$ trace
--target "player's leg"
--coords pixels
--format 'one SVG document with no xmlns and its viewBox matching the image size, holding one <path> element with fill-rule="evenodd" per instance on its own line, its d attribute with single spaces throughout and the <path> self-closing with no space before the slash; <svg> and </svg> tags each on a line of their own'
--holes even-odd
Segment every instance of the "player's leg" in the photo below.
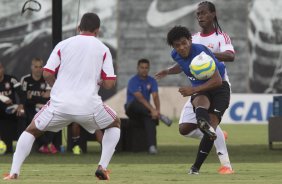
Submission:
<svg viewBox="0 0 282 184">
<path fill-rule="evenodd" d="M 228 83 L 224 81 L 222 87 L 217 90 L 216 89 L 216 94 L 213 99 L 212 105 L 210 109 L 210 115 L 212 119 L 212 121 L 216 121 L 216 124 L 219 124 L 221 122 L 221 118 L 224 114 L 225 110 L 228 108 L 230 99 L 230 88 Z M 230 174 L 234 173 L 233 169 L 232 169 L 226 145 L 224 135 L 220 127 L 218 126 L 216 130 L 219 136 L 215 142 L 216 150 L 220 161 L 222 165 L 218 171 L 221 174 Z"/>
<path fill-rule="evenodd" d="M 101 180 L 109 180 L 109 173 L 107 169 L 107 168 L 112 157 L 115 151 L 115 149 L 120 137 L 120 119 L 117 117 L 115 117 L 114 122 L 107 127 L 105 129 L 102 140 L 102 151 L 100 160 L 98 164 L 98 167 L 95 173 L 96 176 Z"/>
<path fill-rule="evenodd" d="M 35 140 L 35 138 L 39 137 L 43 132 L 37 129 L 35 125 L 35 121 L 33 120 L 29 126 L 27 128 L 21 135 L 18 140 L 15 152 L 13 156 L 12 167 L 11 166 L 10 174 L 4 178 L 4 180 L 17 179 L 20 173 L 20 169 L 24 161 L 28 155 L 29 155 L 32 148 L 32 146 Z"/>
<path fill-rule="evenodd" d="M 203 95 L 198 95 L 193 98 L 192 103 L 195 108 L 197 122 L 199 126 L 202 126 L 201 123 L 205 123 L 210 128 L 203 127 L 205 128 L 202 127 L 201 131 L 203 131 L 204 135 L 200 143 L 196 159 L 189 172 L 189 174 L 199 174 L 199 171 L 203 163 L 206 159 L 212 148 L 213 147 L 214 139 L 211 138 L 210 129 L 214 129 L 210 125 L 212 121 L 211 120 L 209 115 L 208 110 L 210 106 L 210 100 L 207 96 Z M 211 132 L 214 133 L 215 135 L 215 132 Z"/>
<path fill-rule="evenodd" d="M 188 99 L 182 110 L 179 121 L 179 133 L 184 136 L 198 139 L 202 139 L 203 135 L 203 133 L 198 128 L 196 116 L 191 103 L 190 99 Z"/>
<path fill-rule="evenodd" d="M 80 142 L 80 125 L 76 123 L 72 123 L 71 125 L 72 141 L 73 146 L 72 148 L 73 154 L 78 155 L 82 154 L 81 153 Z"/>
<path fill-rule="evenodd" d="M 120 120 L 118 116 L 117 118 L 116 112 L 113 110 L 108 106 L 104 104 L 103 105 L 96 107 L 95 110 L 96 112 L 94 117 L 94 115 L 86 120 L 79 120 L 75 122 L 77 122 L 86 130 L 91 133 L 94 133 L 96 129 L 105 129 L 104 132 L 102 140 L 102 151 L 100 160 L 98 164 L 98 167 L 95 173 L 96 176 L 101 180 L 108 180 L 109 178 L 109 174 L 107 168 L 112 157 L 115 151 L 115 148 L 119 140 L 120 136 Z"/>
</svg>

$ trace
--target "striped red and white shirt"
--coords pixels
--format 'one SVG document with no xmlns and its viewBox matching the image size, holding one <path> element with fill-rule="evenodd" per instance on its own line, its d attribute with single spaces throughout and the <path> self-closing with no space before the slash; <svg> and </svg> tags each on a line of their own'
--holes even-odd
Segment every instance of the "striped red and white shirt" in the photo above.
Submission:
<svg viewBox="0 0 282 184">
<path fill-rule="evenodd" d="M 105 80 L 115 80 L 116 76 L 114 72 L 112 57 L 108 47 L 107 47 L 99 40 L 95 37 L 90 35 L 77 35 L 60 42 L 57 45 L 52 52 L 43 70 L 53 73 L 57 73 L 57 78 L 54 85 L 51 90 L 50 106 L 56 111 L 68 114 L 77 115 L 82 115 L 93 114 L 95 111 L 95 107 L 103 103 L 98 93 L 100 86 L 98 81 Z"/>
</svg>

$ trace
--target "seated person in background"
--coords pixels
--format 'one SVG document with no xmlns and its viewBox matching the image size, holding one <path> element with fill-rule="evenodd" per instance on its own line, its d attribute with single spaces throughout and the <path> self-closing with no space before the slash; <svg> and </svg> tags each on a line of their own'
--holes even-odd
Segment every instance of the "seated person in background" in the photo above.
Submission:
<svg viewBox="0 0 282 184">
<path fill-rule="evenodd" d="M 19 125 L 18 124 L 19 117 L 22 117 L 24 114 L 23 104 L 24 102 L 24 96 L 21 89 L 21 85 L 16 78 L 10 75 L 6 75 L 4 71 L 4 67 L 2 63 L 0 61 L 0 136 L 3 142 L 6 144 L 7 148 L 6 153 L 11 153 L 13 152 L 13 148 L 12 143 L 13 139 L 18 137 L 18 133 L 22 133 L 18 130 Z M 19 98 L 19 104 L 17 104 L 16 99 L 16 94 Z"/>
<path fill-rule="evenodd" d="M 77 123 L 73 123 L 71 124 L 72 136 L 72 144 L 73 146 L 72 151 L 74 155 L 80 155 L 81 153 L 80 142 L 81 128 L 79 124 Z M 103 132 L 102 130 L 96 130 L 95 133 L 96 138 L 97 142 L 100 142 L 98 143 L 102 144 Z"/>
<path fill-rule="evenodd" d="M 158 92 L 158 85 L 156 80 L 152 77 L 148 75 L 150 64 L 149 60 L 145 59 L 140 59 L 138 62 L 137 69 L 138 73 L 131 78 L 128 83 L 127 92 L 127 100 L 125 106 L 125 111 L 127 116 L 131 119 L 141 120 L 144 124 L 147 135 L 148 146 L 148 150 L 150 154 L 157 154 L 156 139 L 156 126 L 158 123 L 158 119 L 160 115 L 160 102 Z M 150 95 L 152 95 L 155 107 L 150 104 Z"/>
<path fill-rule="evenodd" d="M 39 58 L 35 58 L 32 60 L 31 67 L 31 74 L 26 75 L 21 78 L 22 89 L 24 93 L 26 98 L 24 106 L 26 115 L 26 120 L 27 124 L 31 122 L 34 116 L 47 102 L 50 98 L 50 93 L 51 87 L 47 84 L 42 75 L 43 60 Z M 53 139 L 55 134 L 54 132 L 45 132 L 45 134 L 41 136 L 36 140 L 39 146 L 40 146 L 39 151 L 39 152 L 44 153 L 50 153 L 54 154 L 58 152 L 57 149 L 52 142 Z"/>
</svg>

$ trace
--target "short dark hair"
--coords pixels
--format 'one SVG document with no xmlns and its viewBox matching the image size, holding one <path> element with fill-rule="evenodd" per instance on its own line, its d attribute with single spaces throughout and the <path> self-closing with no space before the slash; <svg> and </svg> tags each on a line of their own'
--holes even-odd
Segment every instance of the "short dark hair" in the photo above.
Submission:
<svg viewBox="0 0 282 184">
<path fill-rule="evenodd" d="M 192 38 L 190 31 L 186 27 L 182 26 L 177 26 L 173 27 L 168 33 L 167 36 L 167 44 L 171 46 L 172 46 L 174 41 L 181 39 L 182 37 L 186 37 L 188 39 Z"/>
<path fill-rule="evenodd" d="M 98 15 L 94 13 L 86 13 L 82 16 L 81 21 L 79 27 L 80 30 L 82 31 L 86 31 L 93 32 L 97 29 L 100 28 L 100 19 Z"/>
<path fill-rule="evenodd" d="M 147 59 L 143 58 L 139 60 L 138 61 L 138 67 L 141 63 L 145 63 L 149 65 L 150 65 L 150 61 Z"/>
</svg>

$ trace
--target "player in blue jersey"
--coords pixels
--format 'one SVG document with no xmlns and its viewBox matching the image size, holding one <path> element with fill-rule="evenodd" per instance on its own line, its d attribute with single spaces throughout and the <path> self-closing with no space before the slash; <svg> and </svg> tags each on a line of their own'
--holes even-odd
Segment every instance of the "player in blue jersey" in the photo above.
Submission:
<svg viewBox="0 0 282 184">
<path fill-rule="evenodd" d="M 186 27 L 180 26 L 175 26 L 167 33 L 167 44 L 173 47 L 171 54 L 171 56 L 176 63 L 172 66 L 159 72 L 155 76 L 157 80 L 171 74 L 177 74 L 184 72 L 191 83 L 191 86 L 180 87 L 179 91 L 183 97 L 191 96 L 191 100 L 196 116 L 198 126 L 204 135 L 200 143 L 196 159 L 189 172 L 189 174 L 198 174 L 201 167 L 213 146 L 214 141 L 216 137 L 215 129 L 220 122 L 225 110 L 228 108 L 230 99 L 230 87 L 228 83 L 225 79 L 225 65 L 217 60 L 210 50 L 206 47 L 204 45 L 192 43 L 192 37 L 190 32 Z M 198 80 L 190 73 L 189 66 L 193 58 L 203 52 L 212 57 L 216 64 L 216 71 L 210 79 L 206 80 Z"/>
</svg>

